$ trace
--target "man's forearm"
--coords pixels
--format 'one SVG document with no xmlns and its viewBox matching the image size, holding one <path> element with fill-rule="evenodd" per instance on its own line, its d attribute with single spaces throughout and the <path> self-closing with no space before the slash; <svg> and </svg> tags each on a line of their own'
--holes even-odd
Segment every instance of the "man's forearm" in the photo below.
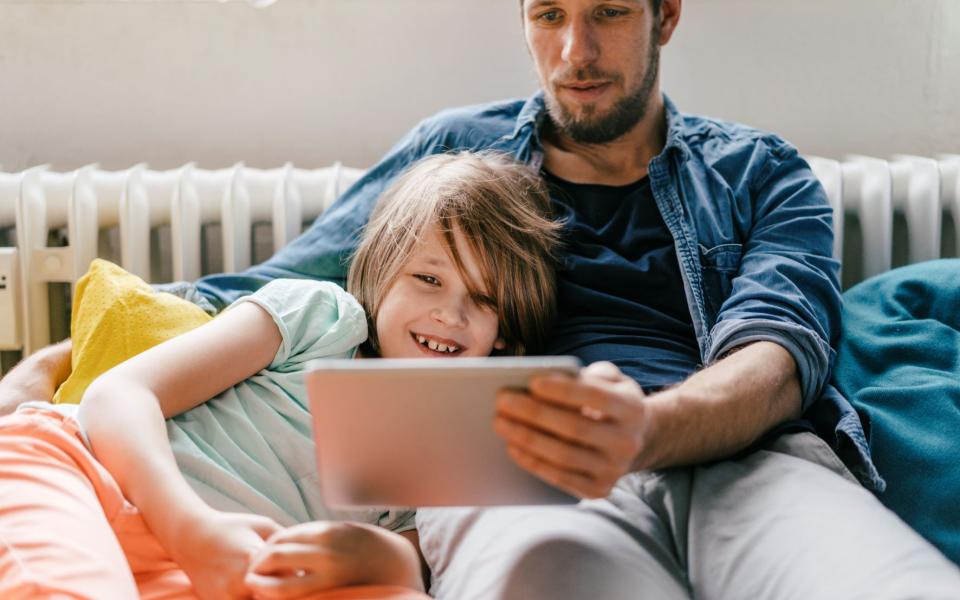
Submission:
<svg viewBox="0 0 960 600">
<path fill-rule="evenodd" d="M 64 382 L 71 372 L 71 354 L 72 346 L 69 339 L 52 346 L 42 349 L 23 360 L 0 380 L 0 416 L 11 413 L 21 404 L 27 401 L 50 401 L 59 385 Z"/>
<path fill-rule="evenodd" d="M 648 415 L 644 448 L 636 463 L 636 469 L 661 468 L 699 463 L 722 458 L 743 449 L 775 425 L 799 416 L 801 412 L 800 388 L 794 359 L 783 347 L 770 342 L 756 342 L 745 347 L 692 376 L 681 384 L 646 398 Z"/>
</svg>

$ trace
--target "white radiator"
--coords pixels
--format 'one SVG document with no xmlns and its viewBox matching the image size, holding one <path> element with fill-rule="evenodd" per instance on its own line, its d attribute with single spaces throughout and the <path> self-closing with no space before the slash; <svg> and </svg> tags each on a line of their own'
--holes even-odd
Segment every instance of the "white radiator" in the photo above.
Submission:
<svg viewBox="0 0 960 600">
<path fill-rule="evenodd" d="M 51 321 L 62 320 L 70 297 L 70 286 L 85 272 L 92 258 L 107 257 L 151 283 L 196 279 L 203 274 L 202 262 L 212 254 L 218 257 L 217 272 L 237 272 L 266 257 L 293 239 L 364 172 L 336 164 L 326 168 L 305 171 L 289 165 L 264 171 L 239 164 L 224 170 L 201 170 L 190 164 L 171 171 L 154 171 L 141 164 L 122 171 L 102 171 L 93 164 L 65 174 L 41 166 L 16 173 L 0 173 L 0 350 L 30 352 L 51 343 Z M 222 243 L 215 245 L 201 243 L 213 226 L 219 233 Z M 255 257 L 256 238 L 268 237 L 273 244 Z M 265 237 L 262 233 L 261 223 L 271 226 Z M 51 284 L 62 284 L 51 293 Z"/>
<path fill-rule="evenodd" d="M 143 164 L 118 172 L 102 171 L 94 164 L 66 174 L 39 167 L 16 173 L 0 173 L 0 350 L 31 352 L 51 342 L 51 315 L 59 314 L 61 330 L 69 299 L 69 288 L 97 255 L 113 259 L 149 282 L 198 279 L 206 259 L 210 271 L 236 272 L 265 257 L 294 238 L 363 172 L 338 165 L 322 169 L 304 170 L 288 165 L 278 169 L 260 170 L 239 165 L 223 170 L 201 170 L 190 164 L 171 171 L 151 171 Z M 837 223 L 835 255 L 843 260 L 844 287 L 895 266 L 960 254 L 960 155 L 932 158 L 897 156 L 889 160 L 853 155 L 841 161 L 809 156 L 808 160 L 827 191 Z M 258 257 L 254 246 L 267 223 L 272 243 Z M 221 244 L 203 244 L 204 233 L 210 226 L 219 227 Z M 218 254 L 219 264 L 210 261 L 210 254 Z M 61 286 L 51 294 L 51 283 Z M 50 309 L 60 296 L 59 307 Z"/>
<path fill-rule="evenodd" d="M 905 256 L 898 257 L 897 264 L 907 264 L 936 259 L 942 256 L 960 256 L 960 173 L 960 155 L 942 155 L 936 158 L 900 155 L 887 160 L 864 156 L 851 156 L 842 161 L 807 156 L 812 169 L 824 186 L 834 210 L 835 236 L 834 254 L 843 260 L 843 270 L 857 270 L 856 277 L 844 279 L 849 284 L 889 270 L 895 263 L 894 259 L 897 248 L 895 220 L 901 216 L 904 222 L 903 233 L 906 238 Z M 847 239 L 851 228 L 844 226 L 848 215 L 856 217 L 862 242 L 856 246 Z M 943 236 L 945 215 L 952 235 Z"/>
</svg>

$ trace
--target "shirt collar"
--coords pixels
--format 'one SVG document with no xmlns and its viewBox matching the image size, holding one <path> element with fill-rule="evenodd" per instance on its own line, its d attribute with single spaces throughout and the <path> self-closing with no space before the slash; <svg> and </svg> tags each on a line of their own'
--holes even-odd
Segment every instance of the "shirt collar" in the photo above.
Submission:
<svg viewBox="0 0 960 600">
<path fill-rule="evenodd" d="M 509 137 L 514 140 L 528 127 L 537 127 L 540 121 L 546 114 L 546 107 L 544 97 L 542 90 L 539 90 L 527 99 L 518 114 L 513 132 Z"/>
<path fill-rule="evenodd" d="M 665 146 L 661 156 L 672 150 L 677 154 L 681 162 L 685 162 L 690 156 L 690 150 L 685 140 L 684 129 L 684 118 L 668 95 L 664 92 L 663 96 L 667 125 L 667 136 Z"/>
</svg>

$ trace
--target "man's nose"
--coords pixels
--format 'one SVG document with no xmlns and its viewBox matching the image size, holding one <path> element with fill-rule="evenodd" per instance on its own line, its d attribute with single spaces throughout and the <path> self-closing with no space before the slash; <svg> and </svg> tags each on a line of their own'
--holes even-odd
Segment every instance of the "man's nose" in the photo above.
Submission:
<svg viewBox="0 0 960 600">
<path fill-rule="evenodd" d="M 572 19 L 568 24 L 564 36 L 564 44 L 561 58 L 565 62 L 578 68 L 586 66 L 596 61 L 599 56 L 599 47 L 597 43 L 597 32 L 592 24 L 586 19 Z"/>
</svg>

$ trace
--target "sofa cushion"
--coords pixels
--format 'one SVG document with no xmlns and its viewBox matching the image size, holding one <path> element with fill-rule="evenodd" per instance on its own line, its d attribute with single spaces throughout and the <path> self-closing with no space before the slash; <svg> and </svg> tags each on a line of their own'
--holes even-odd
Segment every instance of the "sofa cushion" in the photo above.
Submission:
<svg viewBox="0 0 960 600">
<path fill-rule="evenodd" d="M 955 562 L 960 563 L 960 361 L 960 259 L 927 262 L 897 269 L 863 282 L 845 293 L 841 335 L 833 383 L 853 404 L 863 417 L 876 467 L 889 485 L 879 499 Z"/>
<path fill-rule="evenodd" d="M 72 359 L 73 371 L 54 396 L 54 403 L 79 403 L 85 390 L 96 377 L 121 362 L 151 347 L 209 321 L 211 317 L 196 305 L 171 294 L 156 292 L 140 278 L 107 261 L 97 259 L 92 262 L 87 273 L 77 281 L 71 315 Z"/>
</svg>

